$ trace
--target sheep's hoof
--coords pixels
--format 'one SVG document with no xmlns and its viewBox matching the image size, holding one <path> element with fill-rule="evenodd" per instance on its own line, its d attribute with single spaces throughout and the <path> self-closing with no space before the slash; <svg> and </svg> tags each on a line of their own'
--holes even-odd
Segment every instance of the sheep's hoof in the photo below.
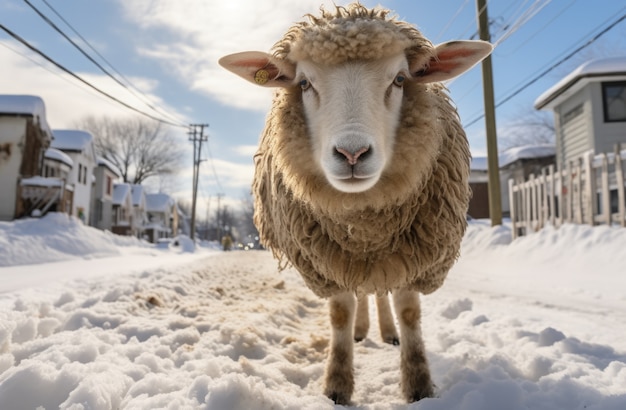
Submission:
<svg viewBox="0 0 626 410">
<path fill-rule="evenodd" d="M 384 342 L 389 344 L 397 346 L 400 345 L 400 341 L 399 338 L 395 337 L 391 338 L 388 338 L 384 339 Z"/>
<path fill-rule="evenodd" d="M 332 392 L 327 394 L 327 395 L 330 399 L 334 401 L 335 404 L 340 405 L 350 405 L 350 398 L 348 395 L 341 393 L 336 392 Z"/>
<path fill-rule="evenodd" d="M 354 341 L 358 343 L 359 342 L 363 341 L 364 339 L 364 337 L 356 336 L 354 337 Z"/>
<path fill-rule="evenodd" d="M 427 386 L 427 387 L 414 392 L 413 393 L 407 400 L 410 404 L 412 402 L 416 402 L 422 399 L 427 398 L 434 397 L 434 386 L 432 385 Z"/>
</svg>

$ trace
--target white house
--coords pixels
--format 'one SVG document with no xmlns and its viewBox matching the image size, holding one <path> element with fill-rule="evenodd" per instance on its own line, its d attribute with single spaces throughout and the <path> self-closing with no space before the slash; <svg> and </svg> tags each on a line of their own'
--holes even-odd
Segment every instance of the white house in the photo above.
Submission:
<svg viewBox="0 0 626 410">
<path fill-rule="evenodd" d="M 593 60 L 583 64 L 537 98 L 535 105 L 536 109 L 553 111 L 556 133 L 556 153 L 558 169 L 562 170 L 571 161 L 577 160 L 589 151 L 598 154 L 605 152 L 613 152 L 616 143 L 626 143 L 626 56 Z"/>
<path fill-rule="evenodd" d="M 55 188 L 30 189 L 32 196 L 27 200 L 22 199 L 22 181 L 41 175 L 44 153 L 49 146 L 52 138 L 52 133 L 46 119 L 44 102 L 40 97 L 27 95 L 0 95 L 0 191 L 2 195 L 0 201 L 0 220 L 10 220 L 28 215 L 47 199 L 47 195 L 42 197 L 42 192 L 51 192 Z"/>
<path fill-rule="evenodd" d="M 120 178 L 121 173 L 116 166 L 104 158 L 97 157 L 97 165 L 94 171 L 94 175 L 95 181 L 93 185 L 92 198 L 92 203 L 90 225 L 103 230 L 111 230 L 113 218 L 113 184 Z"/>
<path fill-rule="evenodd" d="M 145 233 L 151 242 L 155 242 L 161 238 L 171 237 L 178 234 L 178 215 L 176 201 L 170 196 L 163 193 L 157 193 L 155 194 L 146 194 L 146 207 L 148 222 L 145 227 Z"/>
<path fill-rule="evenodd" d="M 131 190 L 131 185 L 127 183 L 118 183 L 113 186 L 112 204 L 113 216 L 111 231 L 116 234 L 123 235 L 132 235 L 132 228 L 133 210 Z"/>
<path fill-rule="evenodd" d="M 143 235 L 144 227 L 148 222 L 146 197 L 143 186 L 138 184 L 131 185 L 132 209 L 132 235 L 141 238 Z"/>
<path fill-rule="evenodd" d="M 54 185 L 59 186 L 60 191 L 58 197 L 57 202 L 46 205 L 41 211 L 60 212 L 70 213 L 72 209 L 74 184 L 67 184 L 73 167 L 73 161 L 69 156 L 61 151 L 51 147 L 46 150 L 44 157 L 42 176 L 48 179 L 56 179 L 60 182 Z"/>
<path fill-rule="evenodd" d="M 85 131 L 75 130 L 53 130 L 54 139 L 51 146 L 64 152 L 71 158 L 74 164 L 70 177 L 69 182 L 74 184 L 74 195 L 73 206 L 71 214 L 77 217 L 87 224 L 90 219 L 91 200 L 93 176 L 94 169 L 96 168 L 97 162 L 93 140 L 93 136 L 89 133 Z"/>
</svg>

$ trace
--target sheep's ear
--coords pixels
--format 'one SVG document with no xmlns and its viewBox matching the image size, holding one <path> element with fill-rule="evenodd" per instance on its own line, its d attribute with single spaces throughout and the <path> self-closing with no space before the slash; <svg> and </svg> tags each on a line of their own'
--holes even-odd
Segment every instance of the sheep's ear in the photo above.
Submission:
<svg viewBox="0 0 626 410">
<path fill-rule="evenodd" d="M 255 51 L 248 51 L 229 55 L 223 57 L 219 60 L 219 64 L 226 69 L 255 84 L 266 87 L 284 87 L 292 85 L 295 75 L 295 66 L 287 61 L 277 59 L 267 53 Z"/>
<path fill-rule="evenodd" d="M 492 52 L 493 47 L 490 43 L 482 41 L 453 41 L 440 44 L 435 47 L 435 55 L 430 61 L 427 67 L 419 66 L 409 67 L 418 82 L 426 83 L 443 81 L 451 79 L 465 72 L 481 61 Z"/>
</svg>

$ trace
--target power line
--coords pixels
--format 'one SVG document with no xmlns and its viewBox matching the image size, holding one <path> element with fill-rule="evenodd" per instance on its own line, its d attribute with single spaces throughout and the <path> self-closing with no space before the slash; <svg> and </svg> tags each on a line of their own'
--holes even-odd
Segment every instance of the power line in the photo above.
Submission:
<svg viewBox="0 0 626 410">
<path fill-rule="evenodd" d="M 626 19 L 626 14 L 624 14 L 584 44 L 578 47 L 561 59 L 518 88 L 496 104 L 495 107 L 497 108 L 510 100 L 543 77 L 548 73 L 574 56 L 580 51 L 592 44 L 622 21 Z M 464 127 L 469 127 L 484 117 L 483 113 L 466 124 L 464 124 Z"/>
<path fill-rule="evenodd" d="M 23 1 L 50 26 L 71 44 L 84 56 L 101 70 L 105 74 L 110 78 L 135 96 L 141 99 L 141 97 L 111 73 L 87 53 L 67 35 L 53 22 L 38 9 L 28 0 Z M 143 102 L 150 108 L 161 115 L 165 115 L 178 122 L 173 116 L 165 112 L 161 112 L 152 104 L 144 99 Z M 180 122 L 180 126 L 186 126 L 184 123 Z M 80 38 L 87 43 L 83 37 L 79 35 Z M 47 6 L 53 8 L 46 2 Z M 72 28 L 73 32 L 78 33 Z M 100 54 L 97 55 L 104 59 Z M 62 20 L 69 25 L 64 19 Z M 58 15 L 54 9 L 52 10 Z M 146 98 L 145 94 L 141 94 Z M 111 66 L 111 63 L 106 62 Z M 93 47 L 89 46 L 93 49 Z"/>
<path fill-rule="evenodd" d="M 460 14 L 467 5 L 469 2 L 469 0 L 464 0 L 464 3 L 458 8 L 456 12 L 451 19 L 437 36 L 436 38 L 438 42 L 439 40 L 445 32 L 449 29 L 452 24 Z"/>
<path fill-rule="evenodd" d="M 54 65 L 58 68 L 104 96 L 131 110 L 142 115 L 152 119 L 158 122 L 163 123 L 177 127 L 187 128 L 187 126 L 171 122 L 154 116 L 138 109 L 122 101 L 108 93 L 100 89 L 62 65 L 29 43 L 24 39 L 0 23 L 0 28 L 16 40 L 21 43 L 32 51 L 36 53 L 46 60 Z"/>
</svg>

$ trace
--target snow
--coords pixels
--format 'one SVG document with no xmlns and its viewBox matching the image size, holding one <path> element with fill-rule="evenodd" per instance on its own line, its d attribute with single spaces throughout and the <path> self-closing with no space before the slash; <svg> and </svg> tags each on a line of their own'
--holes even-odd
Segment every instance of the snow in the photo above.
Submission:
<svg viewBox="0 0 626 410">
<path fill-rule="evenodd" d="M 174 205 L 175 201 L 167 194 L 161 193 L 155 193 L 151 194 L 145 194 L 146 204 L 146 210 L 150 212 L 166 212 L 170 207 Z"/>
<path fill-rule="evenodd" d="M 101 157 L 97 157 L 97 162 L 98 166 L 103 166 L 107 168 L 112 172 L 119 178 L 120 178 L 122 174 L 121 173 L 117 167 L 113 163 L 106 159 Z"/>
<path fill-rule="evenodd" d="M 63 186 L 64 182 L 61 178 L 34 176 L 36 177 L 24 178 L 20 180 L 20 185 L 25 186 L 32 186 L 53 187 L 59 187 Z"/>
<path fill-rule="evenodd" d="M 53 213 L 43 218 L 0 223 L 0 350 L 0 407 L 10 409 L 157 409 L 341 409 L 321 394 L 328 335 L 327 302 L 312 295 L 292 268 L 279 273 L 270 253 L 262 251 L 219 252 L 196 247 L 184 236 L 177 246 L 159 249 L 137 239 L 120 237 L 83 226 L 78 220 Z M 518 409 L 626 409 L 626 274 L 626 228 L 565 225 L 557 229 L 550 227 L 512 242 L 509 226 L 492 227 L 485 221 L 472 221 L 464 238 L 461 256 L 441 290 L 422 298 L 422 328 L 438 397 L 407 405 L 402 402 L 399 387 L 399 348 L 382 342 L 375 322 L 372 302 L 372 328 L 367 339 L 355 345 L 356 388 L 353 400 L 355 409 L 485 410 Z"/>
<path fill-rule="evenodd" d="M 93 140 L 93 138 L 91 134 L 85 131 L 77 130 L 53 130 L 54 139 L 51 145 L 53 147 L 65 151 L 75 151 L 80 152 L 84 151 Z"/>
<path fill-rule="evenodd" d="M 68 155 L 61 151 L 57 149 L 53 148 L 48 148 L 45 152 L 44 157 L 47 159 L 54 160 L 65 164 L 69 166 L 69 167 L 73 167 L 73 161 Z"/>
<path fill-rule="evenodd" d="M 597 76 L 626 75 L 626 56 L 618 56 L 607 58 L 590 60 L 582 64 L 573 71 L 543 93 L 535 100 L 534 105 L 536 109 L 541 109 L 554 99 L 556 95 L 562 92 L 563 90 L 572 86 L 580 79 L 586 77 Z"/>
<path fill-rule="evenodd" d="M 0 95 L 0 113 L 7 114 L 30 115 L 37 119 L 40 128 L 50 136 L 52 133 L 47 121 L 44 100 L 37 96 L 27 95 Z"/>
<path fill-rule="evenodd" d="M 556 155 L 556 148 L 554 144 L 529 144 L 524 146 L 513 147 L 501 152 L 498 156 L 499 167 L 502 168 L 515 162 L 522 159 L 542 158 Z M 488 167 L 487 161 L 487 157 L 473 157 L 471 161 L 470 169 L 476 171 L 487 171 Z"/>
<path fill-rule="evenodd" d="M 113 185 L 112 201 L 113 205 L 124 205 L 124 204 L 131 193 L 131 185 L 127 183 L 117 183 Z"/>
</svg>

